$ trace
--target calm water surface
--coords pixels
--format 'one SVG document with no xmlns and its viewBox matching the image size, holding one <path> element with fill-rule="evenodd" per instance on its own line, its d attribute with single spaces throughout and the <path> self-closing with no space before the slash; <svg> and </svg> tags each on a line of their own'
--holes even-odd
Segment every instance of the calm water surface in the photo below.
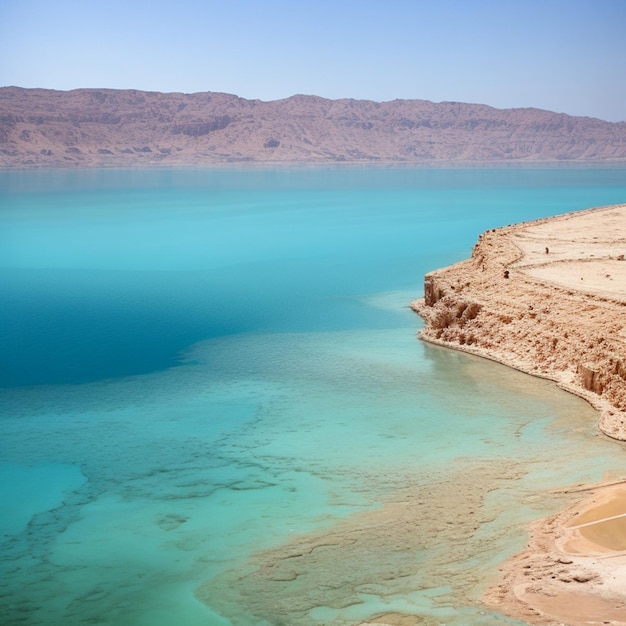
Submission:
<svg viewBox="0 0 626 626">
<path fill-rule="evenodd" d="M 396 612 L 420 615 L 424 624 L 482 625 L 515 623 L 483 609 L 479 597 L 496 572 L 498 563 L 525 544 L 524 524 L 567 503 L 542 492 L 579 481 L 593 481 L 624 468 L 623 448 L 596 435 L 594 412 L 584 403 L 545 383 L 488 362 L 419 343 L 414 337 L 421 323 L 406 307 L 422 290 L 423 273 L 467 257 L 479 233 L 489 228 L 578 209 L 626 201 L 626 169 L 453 169 L 319 169 L 0 172 L 0 534 L 0 612 L 2 624 L 75 624 L 215 626 L 356 624 L 376 614 Z M 398 537 L 394 548 L 370 534 L 356 542 L 348 539 L 394 504 L 420 497 L 433 514 L 416 517 L 410 534 L 392 519 L 383 536 Z M 308 540 L 336 548 L 311 550 L 286 576 L 271 574 L 273 566 Z M 468 514 L 477 516 L 474 525 L 460 538 Z"/>
</svg>

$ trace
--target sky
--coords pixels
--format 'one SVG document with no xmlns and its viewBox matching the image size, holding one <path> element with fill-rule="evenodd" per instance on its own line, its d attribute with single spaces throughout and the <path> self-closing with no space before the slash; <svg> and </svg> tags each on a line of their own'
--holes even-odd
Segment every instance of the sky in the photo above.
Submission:
<svg viewBox="0 0 626 626">
<path fill-rule="evenodd" d="M 66 90 L 84 87 L 135 89 L 166 92 L 226 92 L 250 99 L 275 100 L 298 94 L 383 101 L 402 99 L 480 103 L 500 108 L 532 107 L 613 121 L 626 121 L 626 0 L 6 0 L 0 0 L 0 85 Z"/>
</svg>

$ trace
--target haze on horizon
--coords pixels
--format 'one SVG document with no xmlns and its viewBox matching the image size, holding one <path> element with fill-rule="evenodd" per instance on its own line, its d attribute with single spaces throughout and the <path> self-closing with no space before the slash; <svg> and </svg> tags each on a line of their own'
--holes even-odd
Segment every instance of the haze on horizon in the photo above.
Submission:
<svg viewBox="0 0 626 626">
<path fill-rule="evenodd" d="M 110 0 L 106 3 L 88 3 L 77 0 L 0 0 L 0 85 L 66 90 L 87 87 L 176 92 L 226 92 L 250 99 L 275 100 L 302 93 L 334 99 L 349 98 L 375 100 L 418 99 L 488 104 L 498 108 L 532 107 L 613 121 L 626 121 L 626 38 L 622 35 L 626 17 L 626 3 L 622 0 L 444 0 L 434 1 L 412 0 L 230 0 L 226 2 L 215 0 Z"/>
</svg>

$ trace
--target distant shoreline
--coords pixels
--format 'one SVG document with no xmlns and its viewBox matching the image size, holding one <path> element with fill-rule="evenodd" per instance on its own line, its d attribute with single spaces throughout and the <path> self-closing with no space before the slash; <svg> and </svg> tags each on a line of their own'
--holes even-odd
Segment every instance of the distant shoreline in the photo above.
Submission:
<svg viewBox="0 0 626 626">
<path fill-rule="evenodd" d="M 103 164 L 49 165 L 45 164 L 27 165 L 0 165 L 0 173 L 30 172 L 97 171 L 135 170 L 142 171 L 176 171 L 245 170 L 254 171 L 283 169 L 306 170 L 345 169 L 365 170 L 370 169 L 423 170 L 479 170 L 483 169 L 524 170 L 534 170 L 551 169 L 560 170 L 577 169 L 581 170 L 592 169 L 626 169 L 626 160 L 607 161 L 498 161 L 406 162 L 394 161 L 384 162 L 311 161 L 300 161 L 268 162 L 254 161 L 203 163 L 173 163 Z"/>
</svg>

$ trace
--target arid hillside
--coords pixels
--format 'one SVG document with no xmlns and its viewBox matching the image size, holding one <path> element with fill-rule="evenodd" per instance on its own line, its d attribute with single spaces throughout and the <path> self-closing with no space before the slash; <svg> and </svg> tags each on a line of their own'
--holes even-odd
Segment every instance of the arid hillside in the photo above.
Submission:
<svg viewBox="0 0 626 626">
<path fill-rule="evenodd" d="M 84 89 L 68 91 L 0 87 L 0 167 L 129 166 L 159 164 L 210 164 L 248 162 L 386 162 L 409 163 L 488 161 L 626 161 L 626 122 L 612 123 L 585 117 L 575 117 L 537 109 L 496 109 L 485 105 L 411 100 L 384 102 L 345 99 L 330 100 L 314 96 L 297 95 L 280 101 L 265 102 L 219 93 L 164 93 L 129 90 Z"/>
</svg>

